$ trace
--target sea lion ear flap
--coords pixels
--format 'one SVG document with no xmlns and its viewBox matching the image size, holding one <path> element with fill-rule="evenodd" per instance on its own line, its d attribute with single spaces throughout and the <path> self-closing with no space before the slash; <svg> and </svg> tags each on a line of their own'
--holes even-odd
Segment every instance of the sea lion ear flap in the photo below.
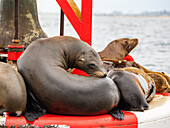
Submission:
<svg viewBox="0 0 170 128">
<path fill-rule="evenodd" d="M 82 62 L 86 60 L 83 58 L 78 58 L 77 61 L 81 61 Z"/>
<path fill-rule="evenodd" d="M 87 56 L 88 52 L 84 51 L 80 53 L 82 54 L 78 57 L 77 61 L 82 62 L 86 61 L 85 60 L 85 58 L 83 57 Z"/>
</svg>

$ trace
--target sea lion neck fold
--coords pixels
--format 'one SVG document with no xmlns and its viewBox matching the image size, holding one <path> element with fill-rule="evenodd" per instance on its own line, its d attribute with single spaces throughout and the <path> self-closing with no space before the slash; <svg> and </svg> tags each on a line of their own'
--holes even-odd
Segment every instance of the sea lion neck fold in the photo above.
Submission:
<svg viewBox="0 0 170 128">
<path fill-rule="evenodd" d="M 83 41 L 82 44 L 75 42 L 80 40 L 74 40 L 74 41 L 69 37 L 61 38 L 63 37 L 56 37 L 54 38 L 50 38 L 40 39 L 39 42 L 41 44 L 37 44 L 37 43 L 34 45 L 44 45 L 45 48 L 50 50 L 43 51 L 45 52 L 44 54 L 48 55 L 55 58 L 53 61 L 50 57 L 46 58 L 46 59 L 50 61 L 47 63 L 55 63 L 56 65 L 61 67 L 65 69 L 66 71 L 69 68 L 73 68 L 75 62 L 78 57 L 79 57 L 78 54 L 83 48 L 84 45 L 86 45 Z M 57 42 L 57 45 L 49 45 L 52 44 L 56 44 Z M 49 52 L 51 51 L 56 51 L 54 52 Z M 61 45 L 60 46 L 60 47 L 57 46 Z M 67 43 L 62 43 L 65 42 Z"/>
<path fill-rule="evenodd" d="M 97 68 L 95 70 L 98 71 L 102 72 L 102 75 L 105 74 L 105 70 L 103 66 L 103 64 L 100 58 L 100 57 L 94 49 L 86 43 L 82 41 L 72 37 L 66 36 L 63 38 L 62 36 L 58 37 L 42 39 L 39 40 L 39 44 L 37 43 L 34 44 L 38 46 L 36 46 L 34 47 L 39 47 L 40 44 L 42 46 L 40 47 L 45 47 L 45 49 L 50 49 L 48 50 L 39 52 L 39 53 L 48 55 L 49 56 L 46 61 L 46 62 L 51 64 L 51 65 L 55 64 L 55 65 L 65 69 L 66 70 L 70 68 L 76 68 L 84 71 L 90 75 L 95 75 L 91 72 L 90 68 L 92 68 L 93 72 L 95 67 Z M 90 65 L 87 65 L 89 61 L 90 63 L 91 61 Z M 51 59 L 51 57 L 55 58 L 56 59 Z M 54 52 L 49 52 L 51 51 L 56 51 Z M 37 50 L 41 50 L 39 49 L 37 48 Z M 92 66 L 96 66 L 93 68 Z M 90 66 L 91 64 L 91 67 Z"/>
</svg>

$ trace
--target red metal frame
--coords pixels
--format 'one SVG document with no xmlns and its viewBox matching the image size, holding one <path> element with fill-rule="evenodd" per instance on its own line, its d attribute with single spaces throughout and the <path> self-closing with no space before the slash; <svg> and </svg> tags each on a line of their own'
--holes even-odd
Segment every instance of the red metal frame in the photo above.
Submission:
<svg viewBox="0 0 170 128">
<path fill-rule="evenodd" d="M 81 20 L 79 20 L 79 19 L 73 10 L 70 5 L 67 1 L 68 0 L 56 0 L 59 5 L 64 13 L 68 19 L 79 36 L 81 40 L 85 41 L 87 43 L 91 46 L 92 36 L 92 0 L 82 0 L 81 16 Z M 75 69 L 73 70 L 73 74 L 81 75 L 85 76 L 89 76 L 88 74 L 83 71 Z"/>
<path fill-rule="evenodd" d="M 82 0 L 82 4 L 81 17 L 81 22 L 79 19 L 67 1 L 68 0 L 56 0 L 59 5 L 70 22 L 79 36 L 81 40 L 82 40 L 89 44 L 90 45 L 91 45 L 92 35 L 92 0 Z"/>
<path fill-rule="evenodd" d="M 42 127 L 46 125 L 48 126 L 51 125 L 66 125 L 71 127 L 69 128 L 77 128 L 98 127 L 103 127 L 126 128 L 138 128 L 138 123 L 136 115 L 130 112 L 128 112 L 124 111 L 125 117 L 125 119 L 123 120 L 118 120 L 107 114 L 103 115 L 93 116 L 70 116 L 58 115 L 54 115 L 48 114 L 41 117 L 40 117 L 34 121 L 30 122 L 25 119 L 26 118 L 22 116 L 20 117 L 11 117 L 7 115 L 5 126 L 9 126 L 7 127 L 14 125 L 17 127 L 28 124 L 40 127 Z"/>
<path fill-rule="evenodd" d="M 15 61 L 17 61 L 20 56 L 21 56 L 24 51 L 24 45 L 15 46 L 13 45 L 8 45 L 8 60 Z"/>
<path fill-rule="evenodd" d="M 0 51 L 0 54 L 8 54 L 8 52 Z"/>
</svg>

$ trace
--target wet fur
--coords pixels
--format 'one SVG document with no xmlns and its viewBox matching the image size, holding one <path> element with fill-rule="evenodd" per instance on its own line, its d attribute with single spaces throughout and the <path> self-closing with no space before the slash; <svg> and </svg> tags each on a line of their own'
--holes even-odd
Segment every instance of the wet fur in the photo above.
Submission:
<svg viewBox="0 0 170 128">
<path fill-rule="evenodd" d="M 141 76 L 141 79 L 142 77 L 145 83 L 146 81 L 147 85 L 143 85 L 145 84 L 141 82 L 143 81 L 139 81 L 139 82 L 138 86 L 142 91 L 143 95 L 144 93 L 145 99 L 148 101 L 146 102 L 150 102 L 154 97 L 156 90 L 155 82 L 154 81 L 148 74 L 141 70 L 135 67 L 127 67 L 119 69 L 122 71 L 126 71 L 130 73 L 135 74 L 135 76 Z M 146 86 L 148 87 L 143 87 Z M 137 79 L 139 80 L 139 78 Z"/>
<path fill-rule="evenodd" d="M 97 53 L 100 55 L 101 59 L 108 59 L 119 60 L 123 60 L 125 56 L 129 54 L 133 48 L 134 49 L 137 45 L 138 43 L 138 39 L 137 39 L 122 38 L 115 40 L 111 42 L 107 45 L 105 49 L 100 52 Z"/>
<path fill-rule="evenodd" d="M 122 61 L 107 59 L 103 59 L 103 61 L 105 69 L 109 71 L 110 69 L 115 68 L 133 67 L 139 68 L 140 69 L 149 75 L 155 82 L 156 87 L 156 89 L 157 87 L 156 92 L 162 93 L 163 92 L 170 92 L 170 77 L 165 74 L 166 73 L 158 72 L 150 71 L 139 64 L 133 61 Z"/>
<path fill-rule="evenodd" d="M 84 42 L 72 37 L 61 37 L 54 37 L 36 40 L 30 44 L 19 59 L 17 65 L 18 63 L 18 69 L 24 78 L 27 84 L 28 89 L 41 104 L 49 113 L 57 114 L 76 115 L 91 115 L 104 114 L 108 112 L 118 105 L 120 98 L 119 92 L 114 82 L 108 77 L 104 78 L 105 70 L 102 64 L 102 62 L 99 56 L 89 45 Z M 75 68 L 83 70 L 90 75 L 96 77 L 86 77 L 74 75 L 67 72 L 68 68 Z"/>
<path fill-rule="evenodd" d="M 26 89 L 24 81 L 21 75 L 13 68 L 8 64 L 0 62 L 0 114 L 3 114 L 3 112 L 9 112 L 10 115 L 14 115 L 19 116 L 21 115 L 23 111 L 25 111 L 27 99 L 26 94 Z"/>
<path fill-rule="evenodd" d="M 139 81 L 135 75 L 129 72 L 120 70 L 121 69 L 113 69 L 108 72 L 108 77 L 112 79 L 115 82 L 119 89 L 121 97 L 120 102 L 118 107 L 121 109 L 126 110 L 139 111 L 143 111 L 149 108 L 149 106 L 145 97 L 146 97 L 145 94 L 144 94 Z"/>
</svg>

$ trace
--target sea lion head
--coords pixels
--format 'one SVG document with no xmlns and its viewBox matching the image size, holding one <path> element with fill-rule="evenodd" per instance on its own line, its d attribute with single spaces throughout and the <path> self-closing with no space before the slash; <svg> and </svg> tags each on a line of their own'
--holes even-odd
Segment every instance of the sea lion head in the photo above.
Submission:
<svg viewBox="0 0 170 128">
<path fill-rule="evenodd" d="M 110 43 L 110 47 L 115 47 L 116 49 L 116 50 L 121 58 L 123 58 L 130 53 L 132 49 L 133 49 L 137 46 L 138 42 L 138 39 L 132 39 L 126 38 L 123 38 L 115 40 Z"/>
<path fill-rule="evenodd" d="M 137 46 L 138 42 L 138 39 L 132 39 L 126 38 L 122 38 L 117 40 L 115 40 L 121 44 L 120 48 L 121 47 L 122 47 L 128 52 L 126 53 L 130 53 L 132 49 L 133 49 Z"/>
<path fill-rule="evenodd" d="M 127 56 L 131 51 L 133 49 L 137 46 L 138 42 L 138 39 L 137 39 L 121 38 L 116 40 L 115 40 L 109 43 L 103 51 L 99 52 L 99 56 L 100 55 L 102 59 L 110 59 L 119 60 L 123 60 L 125 56 Z"/>
<path fill-rule="evenodd" d="M 81 55 L 77 58 L 75 62 L 75 66 L 74 67 L 76 68 L 84 71 L 91 76 L 98 77 L 106 77 L 107 75 L 107 74 L 104 68 L 103 63 L 100 58 L 100 57 L 94 49 L 92 49 L 90 50 L 81 52 Z"/>
</svg>

